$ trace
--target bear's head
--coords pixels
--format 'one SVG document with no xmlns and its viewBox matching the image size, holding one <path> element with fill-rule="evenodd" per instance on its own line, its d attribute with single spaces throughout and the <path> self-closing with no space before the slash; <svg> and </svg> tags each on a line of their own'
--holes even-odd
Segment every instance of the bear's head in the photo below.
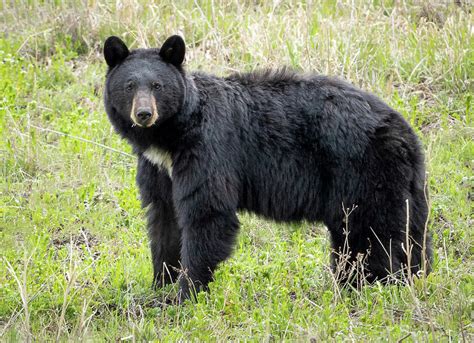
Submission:
<svg viewBox="0 0 474 343">
<path fill-rule="evenodd" d="M 161 124 L 181 111 L 184 105 L 186 94 L 186 78 L 182 65 L 185 54 L 185 45 L 182 37 L 174 35 L 168 38 L 160 49 L 143 49 L 129 50 L 126 45 L 120 38 L 113 36 L 106 40 L 104 46 L 104 56 L 108 66 L 106 85 L 104 95 L 105 107 L 110 120 L 118 132 L 128 139 L 132 136 L 149 135 L 151 131 L 157 129 Z"/>
</svg>

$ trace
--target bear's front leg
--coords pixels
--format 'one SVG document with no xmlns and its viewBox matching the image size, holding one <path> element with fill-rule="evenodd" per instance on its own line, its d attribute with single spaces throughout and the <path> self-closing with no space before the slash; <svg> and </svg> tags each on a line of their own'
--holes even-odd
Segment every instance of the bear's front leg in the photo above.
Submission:
<svg viewBox="0 0 474 343">
<path fill-rule="evenodd" d="M 196 293 L 202 290 L 207 290 L 208 283 L 212 281 L 213 273 L 219 263 L 230 257 L 239 225 L 235 210 L 218 210 L 215 208 L 208 208 L 213 205 L 208 202 L 191 202 L 186 203 L 185 208 L 186 208 L 184 217 L 180 217 L 180 224 L 182 224 L 183 229 L 181 253 L 181 261 L 183 270 L 180 281 L 179 301 L 181 302 L 196 295 Z"/>
<path fill-rule="evenodd" d="M 148 213 L 148 228 L 154 273 L 153 278 L 153 286 L 157 288 L 176 281 L 178 278 L 180 267 L 180 243 L 181 233 L 176 222 L 173 206 L 164 202 L 155 202 L 151 204 Z"/>
<path fill-rule="evenodd" d="M 183 270 L 183 275 L 180 281 L 180 293 L 179 297 L 181 301 L 190 297 L 201 290 L 206 290 L 209 282 L 212 281 L 213 273 L 219 263 L 230 257 L 239 225 L 237 217 L 235 212 L 214 212 L 198 215 L 194 218 L 188 218 L 189 223 L 184 227 L 182 241 L 181 258 Z"/>
<path fill-rule="evenodd" d="M 181 233 L 176 218 L 172 197 L 172 183 L 171 179 L 166 171 L 154 165 L 141 155 L 138 160 L 137 177 L 137 181 L 143 206 L 149 206 L 148 211 L 148 228 L 154 273 L 153 278 L 153 286 L 158 287 L 176 281 L 179 274 L 180 265 Z"/>
<path fill-rule="evenodd" d="M 179 154 L 173 166 L 173 181 L 172 181 L 174 205 L 179 226 L 182 230 L 181 245 L 181 260 L 182 272 L 180 280 L 179 302 L 192 297 L 201 290 L 206 290 L 213 277 L 213 273 L 219 263 L 228 258 L 232 251 L 239 228 L 239 222 L 236 214 L 239 197 L 239 179 L 231 164 L 218 161 L 232 160 L 232 156 L 219 150 L 222 146 L 219 142 L 199 145 L 200 150 L 187 149 Z"/>
</svg>

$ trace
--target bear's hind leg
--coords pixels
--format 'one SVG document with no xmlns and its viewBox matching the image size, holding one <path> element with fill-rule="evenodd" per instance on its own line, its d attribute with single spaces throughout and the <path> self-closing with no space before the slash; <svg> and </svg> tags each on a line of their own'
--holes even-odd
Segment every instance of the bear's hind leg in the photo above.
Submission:
<svg viewBox="0 0 474 343">
<path fill-rule="evenodd" d="M 407 281 L 413 276 L 418 275 L 423 268 L 423 244 L 426 243 L 427 259 L 430 258 L 429 240 L 424 242 L 424 232 L 426 217 L 426 205 L 409 197 L 409 211 L 407 212 L 407 201 L 400 199 L 396 202 L 392 200 L 389 206 L 380 206 L 375 209 L 368 207 L 357 208 L 348 219 L 348 226 L 343 221 L 336 225 L 328 226 L 330 231 L 333 251 L 331 256 L 333 272 L 340 283 L 349 283 L 359 288 L 365 282 L 371 283 L 378 280 L 387 283 Z"/>
<path fill-rule="evenodd" d="M 400 262 L 398 254 L 394 254 L 393 243 L 391 238 L 375 234 L 370 227 L 363 230 L 354 227 L 355 223 L 347 234 L 341 227 L 330 229 L 332 247 L 331 260 L 331 266 L 335 277 L 340 285 L 350 284 L 356 288 L 360 288 L 364 283 L 371 283 L 377 280 L 384 281 L 390 281 L 391 276 L 399 269 Z"/>
<path fill-rule="evenodd" d="M 365 283 L 370 283 L 378 279 L 384 278 L 389 275 L 392 268 L 393 258 L 390 257 L 390 252 L 385 250 L 383 246 L 374 243 L 373 234 L 369 237 L 366 233 L 362 233 L 354 228 L 347 231 L 342 224 L 341 226 L 329 228 L 331 239 L 332 248 L 331 257 L 331 267 L 335 278 L 340 285 L 350 284 L 356 288 L 360 288 Z"/>
</svg>

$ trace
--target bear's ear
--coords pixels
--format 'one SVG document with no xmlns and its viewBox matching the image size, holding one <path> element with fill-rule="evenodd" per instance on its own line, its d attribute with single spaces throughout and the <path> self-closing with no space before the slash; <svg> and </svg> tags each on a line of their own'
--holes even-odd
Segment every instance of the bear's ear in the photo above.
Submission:
<svg viewBox="0 0 474 343">
<path fill-rule="evenodd" d="M 123 41 L 119 38 L 115 36 L 111 36 L 105 41 L 104 46 L 104 57 L 109 67 L 112 68 L 123 61 L 129 55 L 129 51 L 127 47 Z"/>
<path fill-rule="evenodd" d="M 182 64 L 185 54 L 185 45 L 184 41 L 181 37 L 177 35 L 173 35 L 166 40 L 160 50 L 159 54 L 164 61 L 172 64 L 178 67 Z"/>
</svg>

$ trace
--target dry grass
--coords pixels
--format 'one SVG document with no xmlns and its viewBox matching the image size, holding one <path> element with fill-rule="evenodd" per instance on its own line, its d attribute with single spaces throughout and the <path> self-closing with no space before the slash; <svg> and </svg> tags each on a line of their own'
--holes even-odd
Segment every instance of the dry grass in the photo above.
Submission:
<svg viewBox="0 0 474 343">
<path fill-rule="evenodd" d="M 473 180 L 472 101 L 474 72 L 472 4 L 468 1 L 276 1 L 117 1 L 109 3 L 88 0 L 71 2 L 20 1 L 0 4 L 0 74 L 2 93 L 0 100 L 2 179 L 0 197 L 1 254 L 4 268 L 0 274 L 0 338 L 6 341 L 48 340 L 353 340 L 472 341 L 473 250 L 472 209 Z M 135 168 L 129 147 L 112 132 L 103 110 L 101 98 L 105 68 L 100 48 L 107 35 L 121 35 L 132 48 L 158 46 L 169 34 L 182 33 L 188 45 L 187 67 L 222 74 L 230 72 L 287 65 L 296 69 L 340 76 L 365 89 L 377 93 L 411 122 L 425 143 L 432 211 L 427 227 L 434 235 L 435 257 L 433 273 L 427 278 L 410 282 L 408 287 L 376 285 L 353 290 L 336 285 L 329 266 L 330 249 L 324 228 L 308 224 L 278 225 L 247 215 L 240 216 L 242 231 L 234 256 L 220 267 L 209 294 L 200 294 L 196 304 L 177 308 L 167 300 L 177 294 L 174 286 L 155 292 L 150 289 L 152 275 L 143 216 L 134 184 Z"/>
</svg>

